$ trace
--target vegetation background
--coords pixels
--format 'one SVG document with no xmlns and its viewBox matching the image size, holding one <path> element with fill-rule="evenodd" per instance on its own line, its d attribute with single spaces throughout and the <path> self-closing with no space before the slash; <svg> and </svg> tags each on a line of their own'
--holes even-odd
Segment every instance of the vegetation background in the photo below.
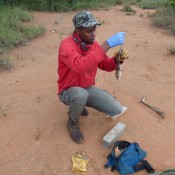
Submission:
<svg viewBox="0 0 175 175">
<path fill-rule="evenodd" d="M 132 9 L 132 5 L 136 5 L 143 9 L 156 9 L 154 14 L 150 15 L 153 25 L 156 27 L 164 28 L 168 32 L 175 35 L 175 0 L 87 0 L 26 0 L 28 1 L 21 0 L 0 0 L 0 22 L 1 20 L 0 27 L 0 69 L 11 69 L 12 65 L 11 59 L 7 55 L 7 51 L 11 48 L 24 44 L 28 41 L 43 34 L 45 30 L 43 26 L 34 26 L 30 25 L 30 22 L 33 18 L 32 11 L 42 11 L 61 12 L 65 12 L 79 10 L 96 9 L 94 10 L 103 9 L 108 10 L 111 6 L 116 5 L 123 5 L 123 10 L 129 15 L 134 15 L 134 10 Z M 175 50 L 174 46 L 168 49 L 171 54 L 175 54 Z"/>
</svg>

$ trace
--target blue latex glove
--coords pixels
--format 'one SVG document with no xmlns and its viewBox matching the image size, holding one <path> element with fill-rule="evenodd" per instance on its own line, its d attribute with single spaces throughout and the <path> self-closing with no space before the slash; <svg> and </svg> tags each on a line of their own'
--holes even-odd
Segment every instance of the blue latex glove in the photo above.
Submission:
<svg viewBox="0 0 175 175">
<path fill-rule="evenodd" d="M 108 43 L 110 47 L 114 47 L 120 45 L 124 43 L 125 33 L 126 32 L 120 32 L 118 33 L 117 33 L 109 38 L 108 40 L 107 38 L 107 43 Z"/>
</svg>

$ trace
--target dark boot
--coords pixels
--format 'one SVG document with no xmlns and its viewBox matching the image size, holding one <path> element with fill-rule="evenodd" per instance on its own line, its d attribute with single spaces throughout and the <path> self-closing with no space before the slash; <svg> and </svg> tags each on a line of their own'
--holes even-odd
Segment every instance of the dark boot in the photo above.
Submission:
<svg viewBox="0 0 175 175">
<path fill-rule="evenodd" d="M 72 121 L 69 117 L 67 124 L 68 130 L 70 134 L 72 140 L 75 142 L 80 144 L 83 143 L 84 139 L 83 134 L 82 134 L 79 126 L 79 122 L 77 121 Z"/>
<path fill-rule="evenodd" d="M 86 108 L 84 108 L 81 114 L 83 116 L 88 116 L 89 113 Z"/>
</svg>

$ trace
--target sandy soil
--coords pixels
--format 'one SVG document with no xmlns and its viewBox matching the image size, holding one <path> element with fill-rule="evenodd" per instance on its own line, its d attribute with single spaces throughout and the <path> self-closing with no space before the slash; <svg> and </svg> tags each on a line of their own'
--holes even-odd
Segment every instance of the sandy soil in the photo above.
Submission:
<svg viewBox="0 0 175 175">
<path fill-rule="evenodd" d="M 155 169 L 159 170 L 175 166 L 175 110 L 174 106 L 175 100 L 175 78 L 174 74 L 175 66 L 175 57 L 169 54 L 167 48 L 171 46 L 175 41 L 175 37 L 167 34 L 165 31 L 153 27 L 148 17 L 149 11 L 136 9 L 137 13 L 134 15 L 127 15 L 120 11 L 121 7 L 115 7 L 107 11 L 93 11 L 94 15 L 104 25 L 97 27 L 97 35 L 96 39 L 101 43 L 110 36 L 115 33 L 121 31 L 126 31 L 126 42 L 124 46 L 131 54 L 131 59 L 126 61 L 123 66 L 123 71 L 121 80 L 115 80 L 114 72 L 108 73 L 99 71 L 96 80 L 96 85 L 106 90 L 115 96 L 124 105 L 128 107 L 127 111 L 115 121 L 107 120 L 104 114 L 89 108 L 90 113 L 88 117 L 81 117 L 80 123 L 85 139 L 84 144 L 80 145 L 75 144 L 70 138 L 66 127 L 67 117 L 67 107 L 62 104 L 58 99 L 57 94 L 57 57 L 58 47 L 61 39 L 67 37 L 73 30 L 73 26 L 71 21 L 72 17 L 75 13 L 46 13 L 40 12 L 34 13 L 34 23 L 46 26 L 46 32 L 43 36 L 33 40 L 26 45 L 15 49 L 8 54 L 14 58 L 14 68 L 8 72 L 0 72 L 0 175 L 73 175 L 71 159 L 71 155 L 77 151 L 84 151 L 91 160 L 87 166 L 87 175 L 95 175 L 118 174 L 103 168 L 107 160 L 106 156 L 110 153 L 111 149 L 105 149 L 102 144 L 102 138 L 109 130 L 119 122 L 123 122 L 128 127 L 121 139 L 138 142 L 147 153 L 146 159 L 152 164 Z M 165 114 L 164 120 L 155 112 L 143 105 L 140 101 L 143 96 L 147 96 L 147 102 L 160 108 Z M 112 56 L 115 49 L 111 49 L 107 54 Z M 142 171 L 136 174 L 143 175 L 147 175 L 146 171 Z"/>
</svg>

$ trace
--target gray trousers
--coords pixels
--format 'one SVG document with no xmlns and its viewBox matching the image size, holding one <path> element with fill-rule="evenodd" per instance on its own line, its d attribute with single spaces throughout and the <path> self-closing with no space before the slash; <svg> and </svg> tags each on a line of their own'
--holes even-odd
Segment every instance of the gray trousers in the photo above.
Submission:
<svg viewBox="0 0 175 175">
<path fill-rule="evenodd" d="M 91 86 L 87 88 L 76 87 L 72 87 L 68 89 L 63 91 L 59 96 L 61 103 L 62 101 L 65 105 L 69 106 L 68 114 L 71 120 L 75 121 L 78 120 L 78 119 L 82 112 L 85 106 L 91 107 L 99 111 L 107 114 L 113 116 L 120 114 L 122 111 L 122 105 L 111 95 L 105 91 L 101 89 L 94 86 Z"/>
</svg>

